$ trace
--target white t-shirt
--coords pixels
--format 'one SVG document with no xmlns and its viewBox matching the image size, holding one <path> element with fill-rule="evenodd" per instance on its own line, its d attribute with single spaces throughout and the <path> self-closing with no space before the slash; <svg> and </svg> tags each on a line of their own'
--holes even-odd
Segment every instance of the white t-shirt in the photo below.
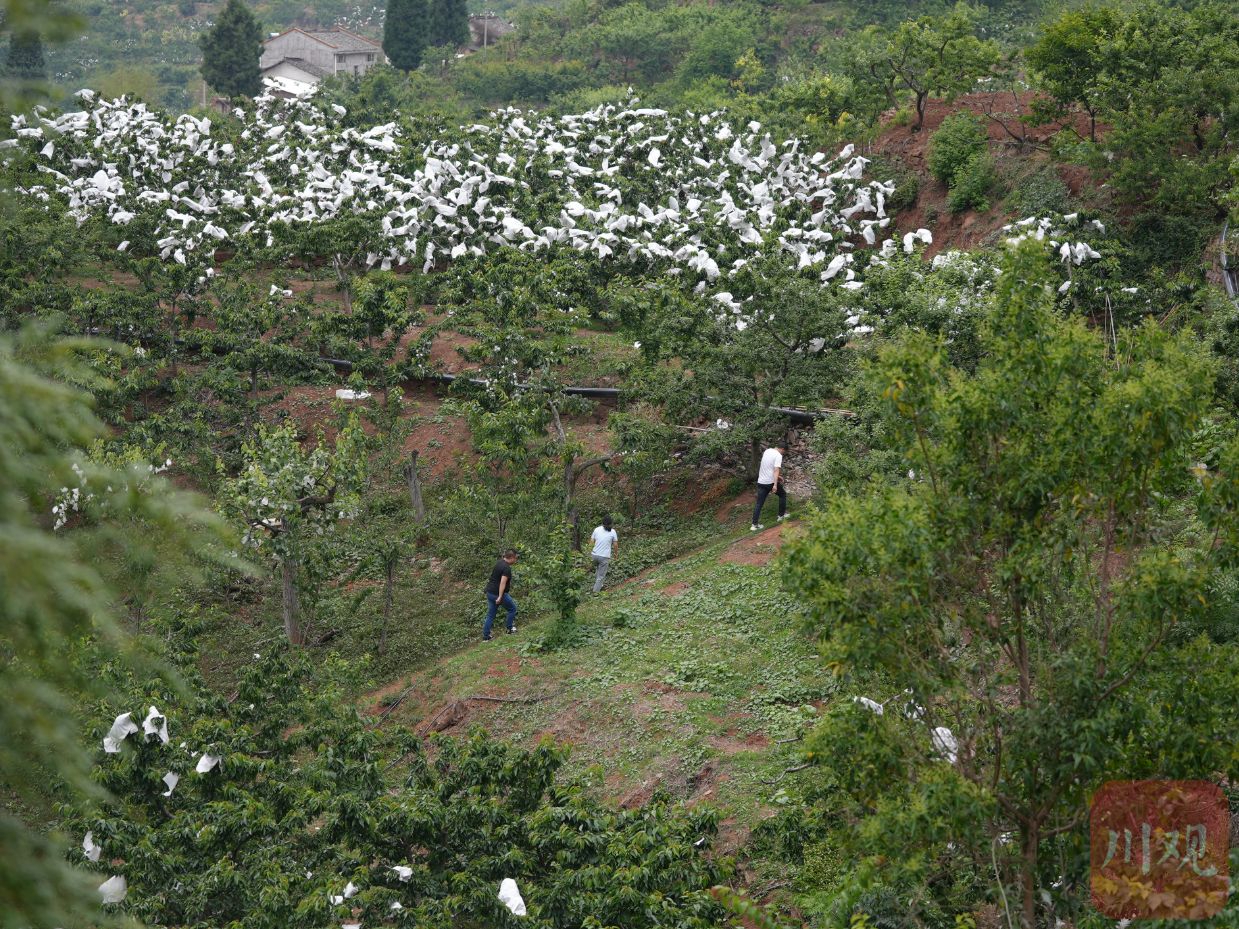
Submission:
<svg viewBox="0 0 1239 929">
<path fill-rule="evenodd" d="M 614 544 L 618 542 L 618 535 L 614 529 L 608 530 L 600 525 L 592 533 L 591 540 L 594 544 L 592 555 L 598 557 L 611 558 Z"/>
<path fill-rule="evenodd" d="M 775 484 L 775 470 L 781 468 L 782 460 L 782 455 L 777 448 L 767 448 L 763 454 L 761 461 L 757 480 L 758 484 Z"/>
</svg>

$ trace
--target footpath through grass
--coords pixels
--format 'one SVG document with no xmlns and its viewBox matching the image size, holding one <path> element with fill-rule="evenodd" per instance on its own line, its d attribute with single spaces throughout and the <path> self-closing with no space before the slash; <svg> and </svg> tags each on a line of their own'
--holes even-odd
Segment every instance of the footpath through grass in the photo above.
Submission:
<svg viewBox="0 0 1239 929">
<path fill-rule="evenodd" d="M 496 736 L 529 746 L 545 736 L 574 745 L 569 773 L 579 775 L 602 794 L 622 804 L 639 804 L 660 790 L 679 800 L 715 806 L 724 818 L 724 846 L 737 847 L 755 825 L 783 802 L 788 768 L 798 765 L 800 746 L 794 739 L 834 690 L 835 682 L 804 635 L 768 561 L 779 540 L 779 529 L 757 535 L 730 533 L 692 554 L 660 566 L 584 602 L 580 611 L 581 637 L 574 647 L 539 654 L 536 643 L 549 628 L 550 618 L 521 623 L 517 636 L 479 642 L 385 690 L 371 707 L 377 713 L 402 694 L 403 698 L 382 725 L 456 734 L 480 724 Z"/>
</svg>

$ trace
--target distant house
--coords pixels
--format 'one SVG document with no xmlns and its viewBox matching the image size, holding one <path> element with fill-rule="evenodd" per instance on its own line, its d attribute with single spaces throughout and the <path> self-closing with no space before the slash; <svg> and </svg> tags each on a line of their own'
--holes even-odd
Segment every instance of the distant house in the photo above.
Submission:
<svg viewBox="0 0 1239 929">
<path fill-rule="evenodd" d="M 470 48 L 482 48 L 494 44 L 499 39 L 515 30 L 515 25 L 493 13 L 488 12 L 481 14 L 474 14 L 469 16 Z"/>
<path fill-rule="evenodd" d="M 293 28 L 264 40 L 260 67 L 262 76 L 268 85 L 285 89 L 302 87 L 309 90 L 329 76 L 337 74 L 362 75 L 376 64 L 385 62 L 386 58 L 379 43 L 336 26 L 326 31 L 313 31 Z"/>
</svg>

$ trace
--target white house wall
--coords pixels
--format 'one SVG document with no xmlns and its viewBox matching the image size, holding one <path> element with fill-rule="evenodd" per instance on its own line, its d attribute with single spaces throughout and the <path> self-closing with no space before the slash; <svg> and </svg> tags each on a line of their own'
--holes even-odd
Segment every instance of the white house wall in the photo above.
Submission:
<svg viewBox="0 0 1239 929">
<path fill-rule="evenodd" d="M 273 65 L 286 58 L 299 58 L 305 60 L 330 73 L 336 71 L 335 58 L 335 50 L 301 32 L 293 31 L 271 39 L 266 42 L 259 66 L 264 69 Z"/>
</svg>

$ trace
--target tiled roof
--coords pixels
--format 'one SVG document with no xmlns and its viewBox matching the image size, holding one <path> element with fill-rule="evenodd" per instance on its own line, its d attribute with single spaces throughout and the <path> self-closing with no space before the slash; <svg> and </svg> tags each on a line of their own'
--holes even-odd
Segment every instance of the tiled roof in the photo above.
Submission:
<svg viewBox="0 0 1239 929">
<path fill-rule="evenodd" d="M 362 51 L 373 52 L 380 48 L 380 44 L 376 42 L 350 32 L 339 27 L 326 31 L 312 31 L 306 30 L 310 36 L 341 51 Z"/>
<path fill-rule="evenodd" d="M 283 57 L 269 65 L 263 67 L 264 71 L 286 62 L 307 73 L 322 78 L 330 76 L 330 72 L 320 67 L 305 59 L 293 57 Z"/>
</svg>

